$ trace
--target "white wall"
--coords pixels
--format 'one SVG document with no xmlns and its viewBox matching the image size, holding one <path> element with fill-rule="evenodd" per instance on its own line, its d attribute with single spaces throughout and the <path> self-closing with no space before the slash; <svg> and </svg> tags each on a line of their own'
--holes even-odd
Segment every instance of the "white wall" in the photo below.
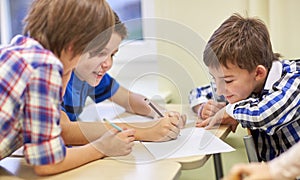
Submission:
<svg viewBox="0 0 300 180">
<path fill-rule="evenodd" d="M 202 56 L 203 48 L 206 42 L 215 29 L 219 27 L 221 23 L 231 15 L 237 12 L 243 15 L 256 16 L 262 19 L 266 24 L 269 29 L 274 52 L 279 52 L 286 58 L 299 58 L 300 56 L 298 45 L 300 41 L 300 14 L 298 13 L 300 5 L 300 0 L 185 0 L 147 0 L 155 3 L 153 7 L 155 12 L 152 16 L 156 18 L 156 28 L 155 26 L 156 35 L 155 39 L 157 46 L 157 56 L 150 56 L 158 61 L 152 64 L 140 57 L 140 59 L 131 64 L 127 70 L 118 78 L 121 83 L 126 81 L 122 77 L 130 81 L 129 88 L 133 86 L 133 79 L 138 79 L 143 76 L 142 72 L 150 72 L 152 67 L 156 73 L 159 80 L 158 88 L 158 92 L 164 94 L 172 91 L 171 98 L 171 102 L 178 103 L 187 103 L 189 91 L 194 87 L 208 83 L 209 79 L 206 69 L 202 62 Z M 146 91 L 152 91 L 151 88 L 156 89 L 154 86 L 150 87 L 146 85 L 155 81 L 151 79 L 148 83 L 144 81 L 138 90 L 142 93 Z"/>
<path fill-rule="evenodd" d="M 207 41 L 215 29 L 226 19 L 232 14 L 237 12 L 243 15 L 256 16 L 262 19 L 267 25 L 270 31 L 271 39 L 274 48 L 274 52 L 279 52 L 287 58 L 295 58 L 300 57 L 299 49 L 297 45 L 300 40 L 300 15 L 297 10 L 300 6 L 300 1 L 296 0 L 228 0 L 224 1 L 220 0 L 191 0 L 187 1 L 177 0 L 155 0 L 156 16 L 161 18 L 170 20 L 189 28 L 204 41 L 197 44 L 193 42 L 194 46 L 198 46 L 199 51 L 195 58 L 191 56 L 189 52 L 185 50 L 181 47 L 177 47 L 169 43 L 159 42 L 157 48 L 159 54 L 169 57 L 173 61 L 162 61 L 158 60 L 160 70 L 165 74 L 172 74 L 172 79 L 178 82 L 176 87 L 164 82 L 160 83 L 160 89 L 163 91 L 167 89 L 173 89 L 172 102 L 181 103 L 187 102 L 188 92 L 194 87 L 208 82 L 208 74 L 203 70 L 202 57 L 202 44 Z M 169 29 L 169 34 L 174 34 L 174 36 L 179 36 L 183 39 L 188 38 L 192 39 L 189 34 L 182 34 L 176 29 Z M 178 69 L 175 65 L 173 70 L 170 64 L 179 64 L 189 73 L 178 73 Z M 157 27 L 158 31 L 166 31 Z M 186 43 L 185 46 L 190 47 L 191 44 Z M 195 52 L 195 50 L 190 51 Z"/>
</svg>

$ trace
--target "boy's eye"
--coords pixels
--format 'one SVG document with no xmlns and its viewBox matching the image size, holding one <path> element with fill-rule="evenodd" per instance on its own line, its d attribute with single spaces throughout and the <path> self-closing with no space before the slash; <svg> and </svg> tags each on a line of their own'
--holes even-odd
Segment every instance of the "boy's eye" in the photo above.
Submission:
<svg viewBox="0 0 300 180">
<path fill-rule="evenodd" d="M 227 84 L 233 82 L 233 80 L 225 80 L 223 81 Z"/>
<path fill-rule="evenodd" d="M 107 55 L 105 52 L 100 52 L 98 55 L 98 57 L 103 57 Z"/>
</svg>

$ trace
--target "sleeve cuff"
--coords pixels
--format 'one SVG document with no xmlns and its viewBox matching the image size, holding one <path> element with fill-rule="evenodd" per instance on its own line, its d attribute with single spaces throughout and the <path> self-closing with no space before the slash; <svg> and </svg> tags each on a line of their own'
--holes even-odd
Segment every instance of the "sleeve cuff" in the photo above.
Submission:
<svg viewBox="0 0 300 180">
<path fill-rule="evenodd" d="M 37 144 L 30 143 L 24 145 L 24 152 L 25 158 L 27 162 L 28 163 L 32 165 L 43 165 L 57 163 L 61 161 L 65 158 L 66 152 L 66 148 L 63 141 L 60 136 L 45 142 Z"/>
<path fill-rule="evenodd" d="M 233 118 L 234 118 L 233 110 L 234 111 L 235 104 L 227 104 L 226 107 L 226 113 Z"/>
<path fill-rule="evenodd" d="M 209 100 L 203 97 L 201 97 L 196 99 L 192 101 L 191 100 L 190 107 L 192 108 L 197 105 L 204 103 L 205 103 Z"/>
</svg>

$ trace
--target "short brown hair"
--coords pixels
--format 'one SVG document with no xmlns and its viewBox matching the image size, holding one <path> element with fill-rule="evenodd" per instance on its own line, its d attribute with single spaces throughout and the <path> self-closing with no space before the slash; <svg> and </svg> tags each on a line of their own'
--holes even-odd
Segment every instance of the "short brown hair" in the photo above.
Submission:
<svg viewBox="0 0 300 180">
<path fill-rule="evenodd" d="M 83 53 L 89 43 L 102 32 L 106 34 L 97 45 L 97 49 L 102 50 L 109 40 L 112 32 L 112 30 L 106 30 L 114 25 L 114 16 L 112 10 L 105 0 L 35 0 L 32 5 L 28 14 L 24 21 L 25 22 L 24 33 L 28 35 L 41 43 L 45 48 L 50 50 L 59 57 L 62 50 L 72 44 L 74 53 L 73 56 Z"/>
<path fill-rule="evenodd" d="M 234 14 L 223 22 L 219 28 L 215 31 L 209 40 L 204 51 L 203 59 L 205 64 L 209 66 L 217 68 L 221 65 L 228 67 L 226 63 L 231 63 L 236 65 L 241 68 L 249 71 L 250 72 L 255 69 L 256 65 L 264 65 L 267 69 L 271 67 L 273 61 L 277 60 L 281 56 L 277 53 L 273 53 L 269 33 L 266 26 L 260 19 L 254 18 L 244 18 L 238 14 Z"/>
<path fill-rule="evenodd" d="M 116 12 L 114 12 L 115 20 L 115 26 L 114 31 L 119 35 L 120 35 L 122 40 L 124 40 L 127 36 L 127 29 L 125 25 L 120 19 Z"/>
</svg>

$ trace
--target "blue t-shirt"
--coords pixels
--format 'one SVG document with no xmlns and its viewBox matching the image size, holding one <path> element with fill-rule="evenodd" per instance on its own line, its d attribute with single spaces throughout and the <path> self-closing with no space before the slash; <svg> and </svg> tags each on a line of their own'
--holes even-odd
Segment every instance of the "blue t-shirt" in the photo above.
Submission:
<svg viewBox="0 0 300 180">
<path fill-rule="evenodd" d="M 87 82 L 83 81 L 82 81 L 76 76 L 74 72 L 73 72 L 67 86 L 66 91 L 63 98 L 62 109 L 68 116 L 71 121 L 75 121 L 77 120 L 85 105 L 85 104 L 87 97 L 89 97 L 96 103 L 102 102 L 103 101 L 111 97 L 116 93 L 119 88 L 119 83 L 113 78 L 110 75 L 106 74 L 103 77 L 100 83 L 96 87 L 90 86 Z"/>
</svg>

